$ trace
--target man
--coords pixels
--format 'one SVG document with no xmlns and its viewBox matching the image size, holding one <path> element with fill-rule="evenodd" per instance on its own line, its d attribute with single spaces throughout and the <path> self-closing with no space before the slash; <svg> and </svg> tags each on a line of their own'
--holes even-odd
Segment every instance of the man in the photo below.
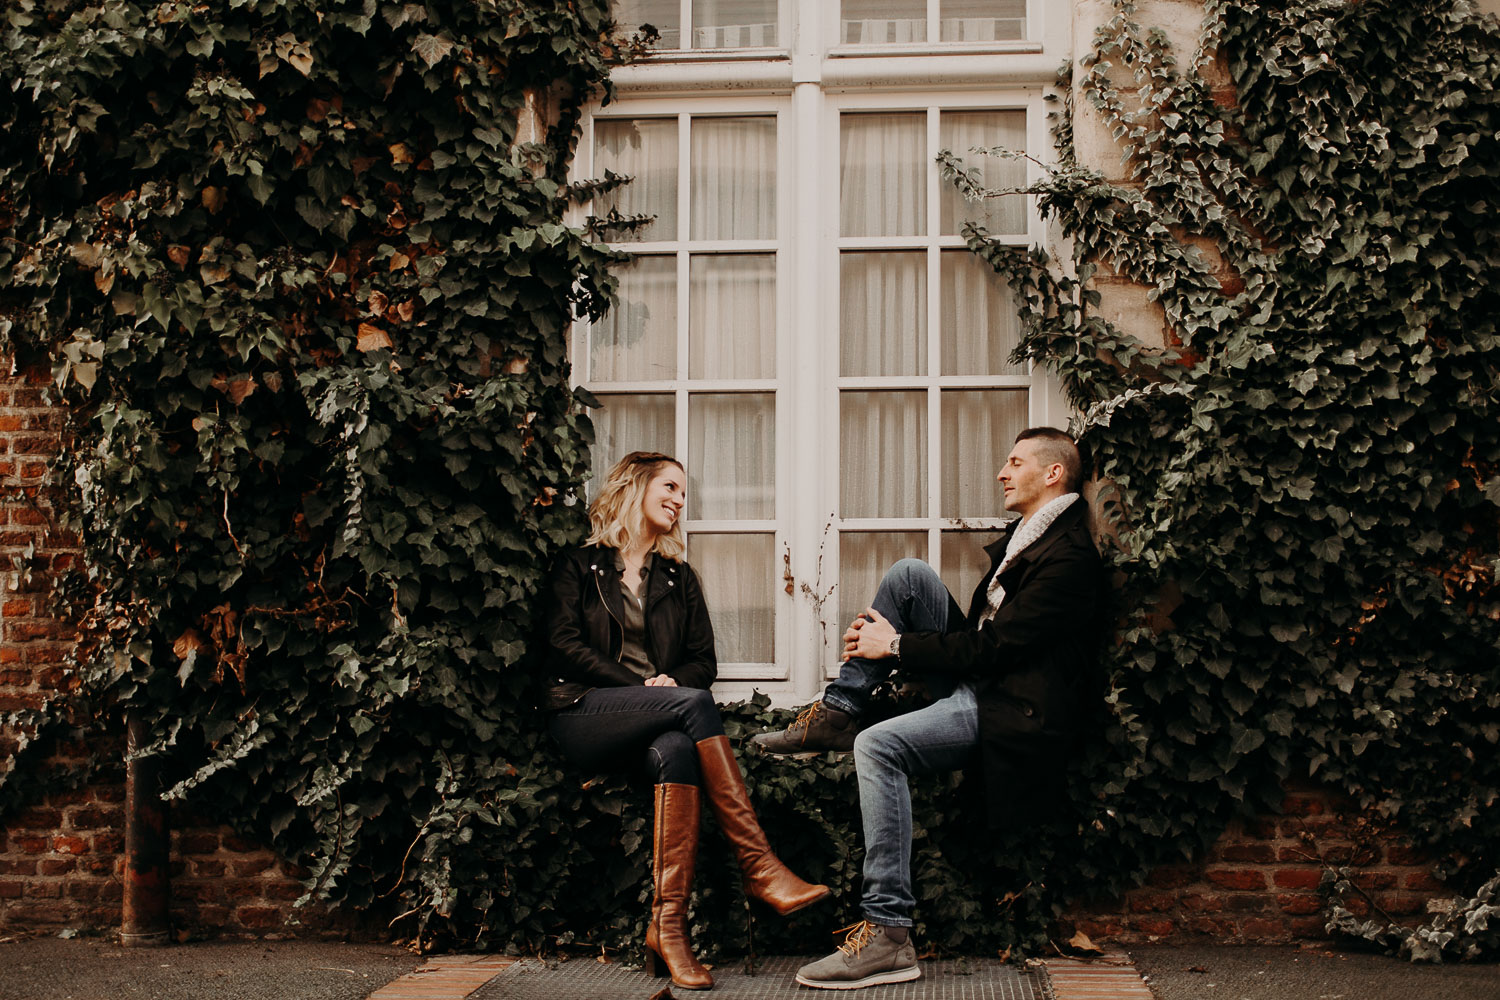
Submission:
<svg viewBox="0 0 1500 1000">
<path fill-rule="evenodd" d="M 1040 790 L 1055 775 L 1093 698 L 1102 592 L 1102 563 L 1089 534 L 1087 505 L 1079 496 L 1083 466 L 1073 438 L 1054 428 L 1023 430 L 998 476 L 1007 509 L 1021 516 L 989 547 L 992 567 L 976 589 L 967 618 L 929 565 L 917 560 L 900 560 L 885 576 L 870 607 L 847 629 L 840 676 L 785 732 L 759 735 L 751 742 L 774 755 L 806 755 L 827 751 L 854 750 L 866 849 L 861 920 L 834 954 L 803 967 L 795 978 L 806 987 L 849 989 L 916 979 L 921 975 L 909 935 L 915 903 L 910 875 L 911 817 L 908 777 L 979 765 L 991 824 L 1013 820 L 1017 799 Z M 925 676 L 934 703 L 860 730 L 860 719 L 873 688 L 896 668 Z"/>
</svg>

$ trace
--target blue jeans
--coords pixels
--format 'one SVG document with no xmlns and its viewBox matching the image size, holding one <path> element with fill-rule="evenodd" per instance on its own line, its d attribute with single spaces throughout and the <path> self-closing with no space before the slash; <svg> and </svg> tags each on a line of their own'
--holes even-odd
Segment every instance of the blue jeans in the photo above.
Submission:
<svg viewBox="0 0 1500 1000">
<path fill-rule="evenodd" d="M 970 761 L 978 748 L 978 717 L 976 695 L 968 685 L 955 685 L 950 678 L 927 676 L 928 689 L 936 700 L 922 709 L 892 718 L 860 731 L 854 746 L 865 845 L 864 880 L 861 906 L 867 920 L 882 925 L 911 927 L 915 904 L 911 875 L 912 820 L 908 777 L 959 769 Z M 908 559 L 896 563 L 886 574 L 871 605 L 899 631 L 951 631 L 965 627 L 964 615 L 935 572 L 923 561 Z M 824 693 L 824 702 L 857 716 L 867 703 L 869 693 L 898 662 L 892 659 L 870 660 L 854 658 L 844 662 L 839 677 Z"/>
</svg>

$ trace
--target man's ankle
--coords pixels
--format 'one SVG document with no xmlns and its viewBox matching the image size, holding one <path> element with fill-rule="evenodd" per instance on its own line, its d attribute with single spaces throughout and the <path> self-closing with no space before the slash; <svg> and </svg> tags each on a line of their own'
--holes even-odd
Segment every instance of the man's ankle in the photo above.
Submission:
<svg viewBox="0 0 1500 1000">
<path fill-rule="evenodd" d="M 884 932 L 888 938 L 898 944 L 904 944 L 908 940 L 909 934 L 909 928 L 904 926 L 882 925 Z"/>
</svg>

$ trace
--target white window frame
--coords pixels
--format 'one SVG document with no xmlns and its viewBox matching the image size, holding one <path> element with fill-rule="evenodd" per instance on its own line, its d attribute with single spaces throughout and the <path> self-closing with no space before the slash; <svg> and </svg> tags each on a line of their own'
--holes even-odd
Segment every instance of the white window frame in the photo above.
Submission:
<svg viewBox="0 0 1500 1000">
<path fill-rule="evenodd" d="M 923 518 L 839 520 L 839 392 L 846 388 L 887 386 L 892 379 L 846 379 L 839 375 L 839 250 L 851 242 L 839 236 L 839 115 L 846 111 L 1025 110 L 1027 150 L 1045 160 L 1051 149 L 1044 95 L 1053 89 L 1057 64 L 1071 49 L 1072 5 L 1028 0 L 1028 41 L 1011 43 L 933 43 L 908 51 L 893 46 L 839 47 L 840 0 L 781 0 L 778 50 L 673 50 L 614 71 L 615 99 L 585 116 L 573 175 L 592 177 L 594 118 L 777 114 L 777 230 L 776 515 L 773 522 L 733 522 L 727 530 L 775 530 L 775 578 L 786 581 L 775 589 L 775 668 L 724 663 L 714 692 L 721 701 L 740 700 L 759 690 L 784 707 L 816 698 L 829 675 L 836 675 L 842 630 L 837 589 L 839 529 L 927 530 L 930 551 L 940 566 L 942 530 L 998 526 L 1003 520 L 999 493 L 993 518 L 940 519 L 941 479 L 937 445 L 943 432 L 929 391 L 929 516 Z M 942 376 L 934 354 L 927 376 L 895 380 L 950 389 L 1029 384 L 1029 423 L 1065 426 L 1072 413 L 1054 380 L 1042 376 Z M 734 381 L 612 383 L 606 391 L 676 392 L 677 452 L 687 461 L 686 392 L 744 387 Z M 1057 239 L 1028 207 L 1026 232 L 1007 240 L 1020 245 L 1056 245 Z M 939 350 L 940 285 L 929 272 L 929 353 Z M 587 384 L 587 331 L 574 327 L 574 384 Z M 679 365 L 685 350 L 687 276 L 679 257 Z M 679 183 L 679 215 L 684 243 L 689 232 L 686 183 Z M 691 140 L 680 130 L 679 165 L 685 165 Z M 693 531 L 717 530 L 719 522 L 686 522 Z M 619 248 L 640 253 L 662 245 L 630 243 Z M 948 237 L 940 246 L 963 247 L 962 238 Z M 816 353 L 808 364 L 799 348 L 810 345 Z M 1041 171 L 1028 161 L 1029 180 Z"/>
<path fill-rule="evenodd" d="M 595 386 L 589 369 L 588 326 L 575 323 L 572 333 L 573 382 L 606 397 L 616 394 L 672 394 L 674 398 L 674 455 L 688 463 L 689 396 L 694 394 L 746 392 L 771 394 L 775 411 L 775 518 L 754 520 L 683 519 L 688 538 L 688 558 L 691 563 L 693 534 L 770 534 L 773 539 L 773 565 L 767 569 L 774 581 L 789 517 L 782 487 L 790 473 L 786 443 L 793 437 L 782 380 L 795 345 L 791 340 L 792 302 L 785 289 L 791 280 L 790 237 L 794 225 L 792 200 L 783 182 L 792 172 L 793 150 L 788 138 L 790 106 L 786 98 L 748 97 L 700 99 L 652 99 L 614 103 L 585 117 L 575 169 L 578 176 L 594 176 L 594 123 L 615 119 L 676 118 L 678 125 L 677 240 L 613 243 L 614 248 L 636 255 L 675 255 L 677 282 L 676 377 L 670 380 L 624 381 Z M 688 379 L 690 262 L 692 256 L 722 252 L 775 254 L 777 375 L 767 379 Z M 774 117 L 777 123 L 777 203 L 776 238 L 768 240 L 698 241 L 691 240 L 690 123 L 695 118 Z M 779 586 L 772 607 L 774 623 L 773 661 L 767 664 L 720 662 L 719 682 L 756 682 L 782 686 L 789 680 L 790 630 L 781 625 L 790 599 Z"/>
</svg>

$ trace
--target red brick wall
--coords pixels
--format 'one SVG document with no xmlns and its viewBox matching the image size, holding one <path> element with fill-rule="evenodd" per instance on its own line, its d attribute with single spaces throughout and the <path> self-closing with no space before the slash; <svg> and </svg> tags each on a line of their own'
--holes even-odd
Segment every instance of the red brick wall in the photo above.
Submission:
<svg viewBox="0 0 1500 1000">
<path fill-rule="evenodd" d="M 1075 908 L 1069 916 L 1076 927 L 1095 939 L 1126 943 L 1199 937 L 1228 942 L 1263 943 L 1326 937 L 1319 884 L 1326 868 L 1348 865 L 1359 870 L 1354 884 L 1368 892 L 1382 911 L 1410 923 L 1425 923 L 1428 900 L 1451 896 L 1433 876 L 1429 860 L 1398 833 L 1360 811 L 1352 801 L 1334 791 L 1312 785 L 1290 787 L 1279 814 L 1233 823 L 1203 860 L 1165 867 L 1151 873 L 1145 885 L 1118 898 Z M 1368 904 L 1360 898 L 1346 903 L 1359 916 L 1368 912 Z"/>
<path fill-rule="evenodd" d="M 35 370 L 0 380 L 0 714 L 44 705 L 50 696 L 69 689 L 76 682 L 65 661 L 72 647 L 73 631 L 47 614 L 50 577 L 79 557 L 78 541 L 56 527 L 47 465 L 59 447 L 63 414 L 46 401 L 49 372 Z M 124 827 L 122 769 L 116 766 L 114 779 L 76 790 L 58 791 L 0 821 L 0 931 L 117 928 L 121 920 Z M 306 874 L 229 830 L 180 813 L 174 817 L 172 839 L 172 926 L 182 934 L 274 934 L 280 932 L 302 887 L 298 879 Z M 87 747 L 73 744 L 56 748 L 50 760 L 60 764 L 82 762 L 91 751 L 116 760 L 123 749 L 123 733 L 103 733 Z M 334 924 L 315 907 L 298 914 L 313 927 L 327 930 Z M 16 733 L 0 727 L 0 760 L 8 759 L 16 747 Z"/>
</svg>

